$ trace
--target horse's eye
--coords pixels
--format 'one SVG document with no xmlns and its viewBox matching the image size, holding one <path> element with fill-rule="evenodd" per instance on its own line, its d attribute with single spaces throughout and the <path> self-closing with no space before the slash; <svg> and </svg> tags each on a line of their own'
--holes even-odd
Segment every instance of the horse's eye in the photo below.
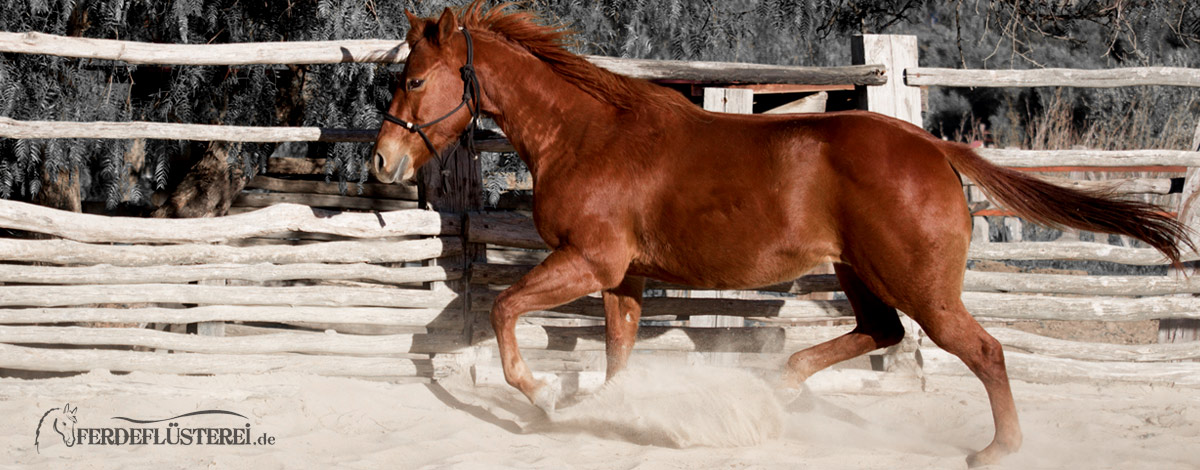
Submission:
<svg viewBox="0 0 1200 470">
<path fill-rule="evenodd" d="M 424 85 L 424 80 L 420 79 L 409 79 L 407 85 L 407 89 L 411 91 L 418 89 Z"/>
</svg>

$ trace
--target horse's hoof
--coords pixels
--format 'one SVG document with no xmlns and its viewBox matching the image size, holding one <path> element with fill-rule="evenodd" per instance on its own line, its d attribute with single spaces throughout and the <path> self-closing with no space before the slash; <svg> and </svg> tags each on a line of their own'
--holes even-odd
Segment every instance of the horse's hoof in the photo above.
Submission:
<svg viewBox="0 0 1200 470">
<path fill-rule="evenodd" d="M 991 447 L 988 447 L 978 452 L 974 452 L 967 456 L 966 461 L 968 468 L 978 468 L 985 467 L 997 464 L 1007 453 L 997 451 Z"/>
<path fill-rule="evenodd" d="M 529 397 L 533 404 L 544 411 L 548 417 L 553 417 L 556 408 L 556 404 L 562 390 L 561 380 L 555 375 L 548 375 Z"/>
</svg>

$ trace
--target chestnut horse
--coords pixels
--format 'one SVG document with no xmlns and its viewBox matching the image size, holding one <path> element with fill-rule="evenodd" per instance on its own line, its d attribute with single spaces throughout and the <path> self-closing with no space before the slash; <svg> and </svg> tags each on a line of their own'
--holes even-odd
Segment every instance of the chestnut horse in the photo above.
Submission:
<svg viewBox="0 0 1200 470">
<path fill-rule="evenodd" d="M 784 387 L 798 388 L 812 374 L 835 363 L 898 343 L 905 334 L 896 309 L 912 317 L 936 344 L 960 358 L 985 385 L 994 419 L 996 435 L 990 445 L 968 457 L 969 464 L 988 464 L 1019 448 L 1022 437 L 999 343 L 973 319 L 960 300 L 972 223 L 957 172 L 966 175 L 999 203 L 1029 219 L 1052 226 L 1128 235 L 1149 243 L 1178 265 L 1180 243 L 1190 244 L 1184 227 L 1149 204 L 1113 198 L 1110 194 L 1062 188 L 985 161 L 965 145 L 941 141 L 909 123 L 878 114 L 854 111 L 811 115 L 733 115 L 703 111 L 672 90 L 603 70 L 563 48 L 564 30 L 540 24 L 534 15 L 502 6 L 484 10 L 478 0 L 457 13 L 447 9 L 439 19 L 420 19 L 408 12 L 410 56 L 376 144 L 372 173 L 384 183 L 407 178 L 470 125 L 475 112 L 494 118 L 533 174 L 534 219 L 538 232 L 554 252 L 496 299 L 491 314 L 506 380 L 549 414 L 556 405 L 558 386 L 536 380 L 520 355 L 514 336 L 514 323 L 525 312 L 551 308 L 600 290 L 605 308 L 609 377 L 625 365 L 638 329 L 644 277 L 712 289 L 752 288 L 794 279 L 822 262 L 835 262 L 836 274 L 854 310 L 857 326 L 845 335 L 791 355 L 784 369 Z"/>
</svg>

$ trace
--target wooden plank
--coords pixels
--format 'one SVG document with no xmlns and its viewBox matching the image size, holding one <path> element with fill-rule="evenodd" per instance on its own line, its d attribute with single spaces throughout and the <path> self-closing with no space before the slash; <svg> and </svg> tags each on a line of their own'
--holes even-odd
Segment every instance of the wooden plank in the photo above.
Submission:
<svg viewBox="0 0 1200 470">
<path fill-rule="evenodd" d="M 1134 265 L 1166 265 L 1170 263 L 1159 251 L 1149 248 L 1131 248 L 1091 242 L 1026 242 L 1022 243 L 994 243 L 988 244 L 972 243 L 968 255 L 969 259 L 984 260 L 1081 260 L 1100 261 Z M 1183 261 L 1200 261 L 1200 254 L 1185 251 Z"/>
<path fill-rule="evenodd" d="M 584 56 L 589 62 L 613 72 L 631 77 L 652 80 L 670 79 L 701 83 L 718 83 L 725 84 L 744 83 L 767 84 L 772 83 L 818 85 L 880 85 L 889 81 L 881 65 L 861 65 L 834 67 L 806 67 L 720 62 L 706 62 L 638 59 L 622 59 L 599 56 Z"/>
<path fill-rule="evenodd" d="M 801 113 L 816 113 L 825 112 L 828 96 L 825 92 L 820 92 L 792 102 L 781 105 L 763 112 L 762 114 L 778 114 Z"/>
<path fill-rule="evenodd" d="M 0 51 L 33 54 L 48 54 L 69 57 L 123 61 L 132 64 L 201 65 L 298 64 L 361 62 L 403 63 L 410 51 L 403 40 L 371 40 L 213 44 L 198 45 L 180 44 L 158 44 L 58 36 L 40 33 L 6 33 L 0 33 Z M 883 69 L 878 66 L 822 67 L 801 67 L 737 63 L 669 61 L 630 59 L 596 56 L 584 56 L 590 62 L 614 72 L 645 79 L 678 79 L 701 82 L 723 82 L 878 85 L 886 82 Z"/>
<path fill-rule="evenodd" d="M 467 215 L 467 240 L 472 243 L 483 243 L 501 245 L 509 247 L 532 249 L 549 249 L 534 228 L 532 218 L 517 213 L 504 211 L 506 212 L 472 212 Z"/>
<path fill-rule="evenodd" d="M 433 367 L 426 361 L 398 358 L 304 355 L 298 354 L 245 355 L 177 353 L 173 354 L 160 354 L 149 352 L 74 349 L 66 350 L 25 347 L 0 344 L 0 368 L 60 372 L 84 372 L 94 370 L 164 373 L 169 374 L 260 374 L 288 372 L 332 376 L 361 377 L 394 377 L 433 376 Z"/>
<path fill-rule="evenodd" d="M 417 208 L 417 201 L 386 199 L 378 199 L 365 197 L 317 194 L 295 193 L 256 193 L 242 192 L 231 204 L 238 207 L 267 207 L 279 204 L 296 204 L 314 207 L 361 210 L 384 211 L 391 211 Z"/>
<path fill-rule="evenodd" d="M 1020 215 L 1016 212 L 1004 209 L 981 209 L 983 210 L 971 211 L 972 216 L 983 216 L 1006 217 L 1016 217 Z M 1156 214 L 1172 218 L 1176 217 L 1176 213 L 1172 212 L 1160 211 Z M 1011 242 L 1020 242 L 1020 240 L 1015 239 Z"/>
<path fill-rule="evenodd" d="M 0 227 L 43 233 L 83 242 L 157 243 L 221 242 L 291 231 L 321 233 L 360 238 L 374 238 L 419 235 L 459 234 L 460 218 L 431 211 L 408 210 L 368 213 L 356 213 L 322 210 L 296 204 L 282 204 L 243 214 L 215 218 L 163 219 L 128 217 L 114 217 L 70 212 L 9 200 L 0 200 Z"/>
<path fill-rule="evenodd" d="M 1019 167 L 1009 167 L 1015 170 L 1031 172 L 1050 172 L 1054 173 L 1083 172 L 1127 172 L 1131 173 L 1144 172 L 1177 173 L 1186 173 L 1188 166 L 1152 165 L 1143 165 L 1141 166 L 1041 166 Z M 1095 182 L 1113 181 L 1111 180 L 1102 180 Z"/>
<path fill-rule="evenodd" d="M 905 71 L 903 82 L 910 86 L 995 87 L 1085 87 L 1170 86 L 1200 87 L 1200 69 L 1173 67 L 1131 67 L 1093 70 L 1050 68 L 1023 70 L 970 70 L 924 67 L 912 67 Z"/>
<path fill-rule="evenodd" d="M 1200 319 L 1200 299 L 1189 297 L 1154 297 L 1132 298 L 1108 297 L 1062 297 L 1056 296 L 966 292 L 962 297 L 967 308 L 976 317 L 1004 320 L 1071 320 L 1104 321 L 1132 321 L 1177 318 Z"/>
<path fill-rule="evenodd" d="M 335 323 L 413 327 L 423 327 L 447 317 L 446 311 L 440 308 L 326 307 L 306 306 L 258 306 L 236 305 L 212 305 L 187 308 L 163 308 L 159 307 L 125 308 L 74 307 L 54 308 L 0 308 L 0 323 L 15 324 L 95 322 L 100 323 L 147 323 L 180 324 L 219 321 L 231 322 L 312 323 Z M 459 318 L 457 312 L 449 317 Z"/>
<path fill-rule="evenodd" d="M 1042 179 L 1059 186 L 1085 190 L 1107 190 L 1120 194 L 1158 194 L 1162 195 L 1171 194 L 1175 184 L 1172 178 L 1124 178 L 1097 180 L 1076 180 L 1045 176 L 1038 176 Z"/>
<path fill-rule="evenodd" d="M 399 39 L 381 39 L 326 41 L 297 41 L 223 44 L 162 44 L 62 36 L 33 32 L 0 32 L 0 52 L 9 52 L 31 54 L 44 54 L 85 59 L 98 59 L 120 61 L 133 64 L 196 65 L 306 64 L 319 64 L 365 62 L 403 63 L 409 52 L 407 43 Z"/>
<path fill-rule="evenodd" d="M 752 114 L 753 110 L 754 94 L 754 90 L 744 89 L 722 88 L 705 88 L 703 107 L 706 110 L 716 112 L 742 114 Z"/>
<path fill-rule="evenodd" d="M 326 159 L 322 158 L 317 159 L 288 157 L 273 157 L 268 159 L 267 173 L 271 174 L 292 175 L 324 175 L 326 172 Z"/>
<path fill-rule="evenodd" d="M 281 179 L 263 175 L 258 175 L 245 184 L 246 189 L 263 189 L 277 192 L 343 195 L 339 184 L 321 181 Z M 379 198 L 398 199 L 415 201 L 417 197 L 417 189 L 415 185 L 411 185 L 399 183 L 392 184 L 347 182 L 345 195 L 369 198 Z M 310 159 L 302 159 L 310 162 L 316 160 Z M 323 174 L 324 163 L 320 165 Z M 272 161 L 281 159 L 273 158 Z"/>
<path fill-rule="evenodd" d="M 1087 276 L 1052 274 L 1016 273 L 1001 273 L 974 271 L 967 271 L 964 281 L 964 290 L 972 292 L 1030 293 L 1070 295 L 1136 296 L 1167 295 L 1185 293 L 1200 293 L 1200 281 L 1178 276 Z"/>
<path fill-rule="evenodd" d="M 755 94 L 778 94 L 801 93 L 823 92 L 836 91 L 851 91 L 855 89 L 855 86 L 851 84 L 837 85 L 806 85 L 784 84 L 745 84 L 743 85 L 733 84 L 721 85 L 722 88 L 743 89 L 753 90 Z"/>
<path fill-rule="evenodd" d="M 420 335 L 420 340 L 410 334 L 370 336 L 276 330 L 272 333 L 248 336 L 218 337 L 172 333 L 148 329 L 123 328 L 53 327 L 31 326 L 0 326 L 0 343 L 19 344 L 78 345 L 99 346 L 104 345 L 139 346 L 181 352 L 212 354 L 259 354 L 292 353 L 373 356 L 456 351 L 468 345 L 459 336 Z"/>
<path fill-rule="evenodd" d="M 323 264 L 309 263 L 280 265 L 265 263 L 250 264 L 211 264 L 176 266 L 122 267 L 103 265 L 79 267 L 36 266 L 5 266 L 0 272 L 0 282 L 34 284 L 138 284 L 181 283 L 229 279 L 257 282 L 309 279 L 324 280 L 363 280 L 394 284 L 431 282 L 462 278 L 462 271 L 445 267 L 418 267 L 396 268 L 366 264 Z"/>
<path fill-rule="evenodd" d="M 233 263 L 240 264 L 265 263 L 282 264 L 317 263 L 396 263 L 422 260 L 457 254 L 462 250 L 461 237 L 440 237 L 415 240 L 389 241 L 333 241 L 303 245 L 230 246 L 226 245 L 191 244 L 153 246 L 133 245 L 108 245 L 90 244 L 67 240 L 29 240 L 0 238 L 0 260 L 60 264 L 104 264 L 118 266 L 142 266 Z"/>
<path fill-rule="evenodd" d="M 341 129 L 310 127 L 272 127 L 166 123 L 137 121 L 131 122 L 116 122 L 20 121 L 0 116 L 0 137 L 19 139 L 87 138 L 92 139 L 151 139 L 244 142 L 374 142 L 379 130 Z"/>
<path fill-rule="evenodd" d="M 1189 360 L 1200 359 L 1200 342 L 1170 344 L 1126 345 L 1072 341 L 1052 338 L 1007 328 L 989 328 L 988 332 L 1007 348 L 1012 347 L 1043 356 L 1092 361 L 1157 362 Z"/>
<path fill-rule="evenodd" d="M 0 286 L 0 306 L 42 307 L 116 303 L 120 304 L 155 303 L 175 303 L 217 305 L 279 305 L 336 306 L 370 306 L 416 308 L 448 308 L 458 305 L 459 297 L 451 293 L 437 293 L 425 290 L 392 288 L 366 288 L 310 286 L 272 287 L 180 285 L 167 284 L 139 284 L 135 285 L 75 286 Z"/>
<path fill-rule="evenodd" d="M 1004 149 L 976 149 L 977 153 L 994 164 L 1010 167 L 1057 167 L 1068 166 L 1113 167 L 1112 171 L 1119 171 L 1114 167 L 1145 166 L 1182 166 L 1189 167 L 1200 166 L 1200 152 L 1192 151 L 1157 149 L 1149 150 L 1030 150 Z"/>
<path fill-rule="evenodd" d="M 1041 383 L 1059 384 L 1065 382 L 1079 382 L 1103 384 L 1113 382 L 1130 382 L 1142 384 L 1161 384 L 1192 387 L 1200 387 L 1200 363 L 1192 362 L 1172 363 L 1118 362 L 1092 362 L 1043 356 L 1012 351 L 1005 351 L 1005 362 L 1009 377 L 1018 380 Z M 940 349 L 925 346 L 920 351 L 926 373 L 948 375 L 972 375 L 958 358 Z"/>
</svg>

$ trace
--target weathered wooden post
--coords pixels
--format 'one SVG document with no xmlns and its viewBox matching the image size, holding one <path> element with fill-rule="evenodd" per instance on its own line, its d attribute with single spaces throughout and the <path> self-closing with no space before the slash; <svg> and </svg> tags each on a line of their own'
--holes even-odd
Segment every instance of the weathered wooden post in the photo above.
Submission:
<svg viewBox="0 0 1200 470">
<path fill-rule="evenodd" d="M 1177 214 L 1178 219 L 1186 225 L 1200 234 L 1200 172 L 1197 167 L 1189 167 L 1186 176 L 1181 196 Z M 1160 319 L 1158 337 L 1160 343 L 1175 343 L 1193 341 L 1200 341 L 1200 320 L 1190 319 Z M 1192 141 L 1190 150 L 1200 151 L 1200 122 L 1198 122 Z"/>
<path fill-rule="evenodd" d="M 462 321 L 462 344 L 466 346 L 461 354 L 434 355 L 433 362 L 435 369 L 447 370 L 468 367 L 476 361 L 476 351 L 472 343 L 474 321 L 470 304 L 470 266 L 473 261 L 486 261 L 486 247 L 479 244 L 468 243 L 466 233 L 466 217 L 469 212 L 483 209 L 481 168 L 479 160 L 458 143 L 444 152 L 441 160 L 433 159 L 422 167 L 419 174 L 419 203 L 421 207 L 446 213 L 458 214 L 463 220 L 460 238 L 463 245 L 463 255 L 430 260 L 426 264 L 430 266 L 442 266 L 461 271 L 464 275 L 458 280 L 431 282 L 431 291 L 455 291 L 462 300 L 460 307 L 446 310 L 443 315 L 451 324 Z"/>
<path fill-rule="evenodd" d="M 907 121 L 919 127 L 923 127 L 922 108 L 922 92 L 919 87 L 907 85 L 905 81 L 905 69 L 918 67 L 919 54 L 917 37 L 910 35 L 880 35 L 867 34 L 852 37 L 852 60 L 854 65 L 880 64 L 885 66 L 888 79 L 886 84 L 878 86 L 857 86 L 859 108 L 887 115 Z M 905 339 L 899 344 L 888 349 L 883 357 L 882 364 L 872 364 L 880 369 L 913 372 L 923 382 L 922 374 L 917 357 L 919 326 L 905 315 L 900 319 L 905 326 Z"/>
</svg>

